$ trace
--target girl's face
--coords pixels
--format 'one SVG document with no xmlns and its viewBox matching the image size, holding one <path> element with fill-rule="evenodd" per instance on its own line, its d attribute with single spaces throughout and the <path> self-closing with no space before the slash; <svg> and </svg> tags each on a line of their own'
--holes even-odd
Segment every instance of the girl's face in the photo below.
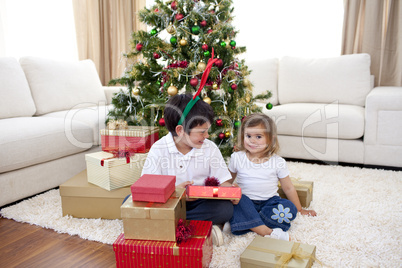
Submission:
<svg viewBox="0 0 402 268">
<path fill-rule="evenodd" d="M 246 127 L 244 133 L 244 146 L 247 151 L 252 155 L 257 155 L 261 153 L 267 148 L 268 142 L 268 138 L 266 134 L 266 130 L 263 125 L 257 125 L 259 126 L 250 127 Z"/>
</svg>

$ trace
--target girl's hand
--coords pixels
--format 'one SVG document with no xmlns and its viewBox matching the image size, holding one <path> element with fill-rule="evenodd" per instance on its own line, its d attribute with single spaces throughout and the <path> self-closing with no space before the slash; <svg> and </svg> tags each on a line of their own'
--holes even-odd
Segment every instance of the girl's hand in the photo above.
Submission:
<svg viewBox="0 0 402 268">
<path fill-rule="evenodd" d="M 313 210 L 307 210 L 303 209 L 299 212 L 303 215 L 313 216 L 317 216 L 317 213 Z"/>
<path fill-rule="evenodd" d="M 238 200 L 231 200 L 231 201 L 233 205 L 237 205 L 239 203 L 240 199 Z M 237 183 L 234 183 L 230 186 L 235 187 L 239 187 Z"/>
</svg>

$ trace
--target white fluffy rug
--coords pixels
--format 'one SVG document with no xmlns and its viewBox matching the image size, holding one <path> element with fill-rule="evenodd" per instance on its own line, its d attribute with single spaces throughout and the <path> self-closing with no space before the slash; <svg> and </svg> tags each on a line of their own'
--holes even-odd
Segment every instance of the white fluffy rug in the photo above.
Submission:
<svg viewBox="0 0 402 268">
<path fill-rule="evenodd" d="M 387 171 L 374 169 L 334 166 L 289 162 L 288 166 L 292 177 L 297 177 L 307 181 L 314 181 L 314 195 L 310 208 L 317 211 L 318 217 L 298 216 L 293 223 L 289 233 L 293 240 L 316 246 L 316 257 L 323 262 L 325 267 L 402 267 L 402 171 Z M 61 202 L 58 190 L 52 190 L 43 194 L 4 209 L 0 211 L 3 217 L 33 224 L 52 229 L 58 232 L 82 237 L 80 238 L 112 244 L 123 229 L 121 220 L 79 219 L 66 216 L 62 218 Z M 224 235 L 225 244 L 220 247 L 214 247 L 214 253 L 211 267 L 240 267 L 239 256 L 256 235 L 251 233 L 235 237 L 225 230 Z M 320 267 L 317 263 L 312 267 Z"/>
</svg>

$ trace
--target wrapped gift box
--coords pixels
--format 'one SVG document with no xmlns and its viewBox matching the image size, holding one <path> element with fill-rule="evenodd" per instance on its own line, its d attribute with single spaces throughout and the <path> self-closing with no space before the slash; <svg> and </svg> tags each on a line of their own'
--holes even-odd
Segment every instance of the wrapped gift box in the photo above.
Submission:
<svg viewBox="0 0 402 268">
<path fill-rule="evenodd" d="M 151 267 L 149 268 L 159 267 L 198 268 L 209 267 L 212 257 L 213 250 L 211 234 L 212 222 L 208 221 L 190 221 L 195 227 L 195 232 L 193 236 L 180 244 L 174 243 L 176 242 L 136 240 L 125 239 L 125 234 L 123 233 L 117 238 L 113 245 L 115 253 L 117 267 Z"/>
<path fill-rule="evenodd" d="M 147 153 L 151 147 L 159 138 L 159 127 L 139 126 L 128 126 L 127 129 L 119 129 L 113 130 L 107 129 L 103 129 L 100 131 L 101 137 L 102 150 L 108 152 L 123 150 L 128 151 L 132 153 Z"/>
<path fill-rule="evenodd" d="M 230 187 L 208 186 L 202 186 L 188 185 L 186 188 L 188 198 L 216 199 L 235 200 L 239 200 L 241 197 L 241 188 L 239 187 Z"/>
<path fill-rule="evenodd" d="M 131 197 L 127 199 L 121 207 L 121 216 L 123 220 L 123 226 L 126 239 L 156 240 L 161 241 L 176 241 L 176 229 L 179 219 L 186 220 L 186 205 L 185 190 L 177 187 L 175 191 L 166 203 L 142 202 L 133 201 Z"/>
<path fill-rule="evenodd" d="M 292 178 L 292 182 L 296 190 L 301 203 L 301 206 L 307 208 L 309 207 L 311 202 L 313 198 L 313 182 L 311 181 L 299 181 Z M 287 198 L 281 187 L 280 183 L 277 185 L 279 186 L 278 193 L 281 198 Z"/>
<path fill-rule="evenodd" d="M 141 175 L 142 169 L 147 156 L 147 154 L 136 154 L 132 155 L 128 158 L 116 158 L 113 154 L 101 151 L 96 153 L 86 154 L 85 156 L 87 168 L 88 182 L 92 183 L 107 190 L 111 190 L 127 186 L 131 186 Z"/>
<path fill-rule="evenodd" d="M 166 203 L 169 198 L 173 193 L 175 189 L 176 176 L 143 174 L 131 187 L 132 197 L 133 201 L 156 202 Z"/>
<path fill-rule="evenodd" d="M 241 255 L 240 258 L 242 268 L 277 267 L 300 268 L 311 267 L 315 259 L 315 253 L 316 247 L 311 245 L 303 244 L 289 241 L 285 241 L 266 237 L 256 236 L 255 238 Z M 291 252 L 295 253 L 294 257 L 289 256 Z M 290 260 L 285 264 L 286 259 Z"/>
<path fill-rule="evenodd" d="M 70 215 L 79 218 L 92 218 L 115 219 L 121 219 L 121 213 L 120 208 L 124 198 L 130 194 L 130 187 L 126 187 L 110 191 L 109 191 L 87 182 L 87 171 L 85 170 L 59 186 L 59 190 L 61 198 L 62 210 L 63 216 Z"/>
</svg>

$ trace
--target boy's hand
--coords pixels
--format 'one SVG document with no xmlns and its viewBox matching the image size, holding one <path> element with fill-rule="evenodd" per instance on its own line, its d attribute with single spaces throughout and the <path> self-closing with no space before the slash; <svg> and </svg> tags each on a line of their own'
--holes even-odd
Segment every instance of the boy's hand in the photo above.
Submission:
<svg viewBox="0 0 402 268">
<path fill-rule="evenodd" d="M 238 200 L 231 200 L 231 201 L 233 205 L 237 205 L 239 203 L 240 199 Z M 239 187 L 237 183 L 234 183 L 230 186 L 235 187 Z"/>
<path fill-rule="evenodd" d="M 186 188 L 187 185 L 191 185 L 194 184 L 194 181 L 187 181 L 185 182 L 184 182 L 176 186 L 178 188 Z M 194 201 L 198 199 L 195 198 L 189 198 L 186 193 L 186 201 Z"/>
<path fill-rule="evenodd" d="M 317 213 L 313 210 L 307 210 L 303 209 L 299 212 L 303 215 L 313 216 L 317 216 Z"/>
</svg>

